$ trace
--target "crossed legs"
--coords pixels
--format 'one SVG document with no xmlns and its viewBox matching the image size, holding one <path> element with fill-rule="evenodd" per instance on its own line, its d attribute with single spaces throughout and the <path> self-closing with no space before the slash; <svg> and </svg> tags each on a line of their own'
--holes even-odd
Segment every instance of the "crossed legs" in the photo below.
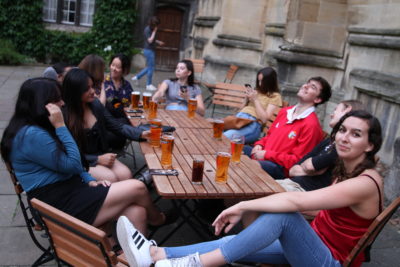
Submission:
<svg viewBox="0 0 400 267">
<path fill-rule="evenodd" d="M 129 180 L 123 181 L 112 184 L 104 202 L 98 213 L 93 225 L 95 226 L 99 226 L 124 214 L 142 233 L 147 234 L 147 223 L 154 225 L 159 225 L 165 222 L 165 215 L 159 211 L 159 209 L 154 205 L 145 185 L 141 181 L 131 179 Z"/>
</svg>

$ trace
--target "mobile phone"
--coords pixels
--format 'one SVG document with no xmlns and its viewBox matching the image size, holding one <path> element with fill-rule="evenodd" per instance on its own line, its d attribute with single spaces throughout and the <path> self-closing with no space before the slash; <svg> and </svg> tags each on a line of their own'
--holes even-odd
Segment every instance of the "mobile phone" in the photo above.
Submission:
<svg viewBox="0 0 400 267">
<path fill-rule="evenodd" d="M 178 170 L 174 169 L 149 169 L 149 173 L 152 175 L 172 175 L 177 176 L 179 174 Z"/>
<path fill-rule="evenodd" d="M 125 112 L 129 113 L 143 113 L 143 110 L 137 109 L 130 109 Z"/>
<path fill-rule="evenodd" d="M 248 89 L 250 89 L 248 88 L 252 89 L 252 86 L 249 84 L 247 83 L 243 85 Z"/>
</svg>

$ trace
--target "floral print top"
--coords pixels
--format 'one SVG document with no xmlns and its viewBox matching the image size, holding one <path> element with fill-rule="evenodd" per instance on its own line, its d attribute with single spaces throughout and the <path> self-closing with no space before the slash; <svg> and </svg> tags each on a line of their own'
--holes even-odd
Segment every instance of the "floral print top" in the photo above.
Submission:
<svg viewBox="0 0 400 267">
<path fill-rule="evenodd" d="M 104 86 L 105 89 L 107 102 L 112 102 L 112 100 L 116 98 L 117 99 L 126 107 L 130 105 L 131 99 L 131 94 L 133 90 L 131 84 L 123 78 L 122 78 L 120 87 L 116 88 L 109 74 L 108 74 L 105 79 Z"/>
</svg>

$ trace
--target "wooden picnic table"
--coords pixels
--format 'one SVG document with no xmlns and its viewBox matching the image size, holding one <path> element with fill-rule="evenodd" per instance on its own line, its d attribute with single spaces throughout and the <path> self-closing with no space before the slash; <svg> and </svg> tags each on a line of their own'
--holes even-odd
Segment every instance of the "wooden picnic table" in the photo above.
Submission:
<svg viewBox="0 0 400 267">
<path fill-rule="evenodd" d="M 213 138 L 212 124 L 203 117 L 197 115 L 192 119 L 188 118 L 186 111 L 174 111 L 158 110 L 158 118 L 162 119 L 164 125 L 173 126 L 177 129 L 174 133 L 173 168 L 179 171 L 179 176 L 173 176 L 153 175 L 153 181 L 159 195 L 164 198 L 185 199 L 226 198 L 255 198 L 269 195 L 275 193 L 284 191 L 269 174 L 265 172 L 257 162 L 242 154 L 240 163 L 230 163 L 228 174 L 229 178 L 227 184 L 219 184 L 214 181 L 216 169 L 216 153 L 221 151 L 230 152 L 230 141 L 223 135 L 221 141 Z M 141 142 L 140 146 L 149 169 L 161 169 L 161 148 L 152 148 L 148 142 Z M 203 183 L 202 185 L 194 185 L 191 183 L 192 169 L 192 163 L 194 158 L 201 158 L 205 160 Z"/>
</svg>

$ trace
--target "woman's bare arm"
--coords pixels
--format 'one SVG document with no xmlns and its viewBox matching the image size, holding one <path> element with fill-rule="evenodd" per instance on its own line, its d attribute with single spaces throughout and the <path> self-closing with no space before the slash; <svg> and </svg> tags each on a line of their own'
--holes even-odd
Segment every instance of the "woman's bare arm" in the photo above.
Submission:
<svg viewBox="0 0 400 267">
<path fill-rule="evenodd" d="M 165 93 L 168 88 L 168 85 L 164 82 L 163 81 L 154 95 L 153 94 L 152 100 L 156 102 L 165 96 Z"/>
</svg>

